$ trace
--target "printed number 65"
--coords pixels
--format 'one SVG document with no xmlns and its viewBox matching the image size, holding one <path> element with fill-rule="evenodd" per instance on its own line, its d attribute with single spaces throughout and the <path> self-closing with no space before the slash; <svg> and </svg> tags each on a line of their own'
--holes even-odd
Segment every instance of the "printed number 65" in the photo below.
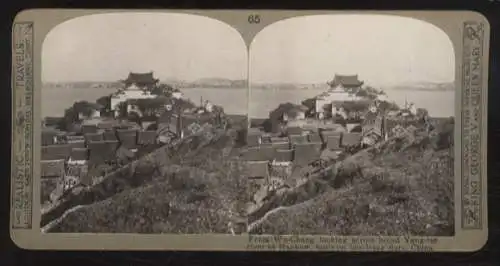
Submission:
<svg viewBox="0 0 500 266">
<path fill-rule="evenodd" d="M 248 23 L 253 24 L 259 24 L 260 22 L 260 16 L 258 15 L 249 15 L 248 18 Z"/>
</svg>

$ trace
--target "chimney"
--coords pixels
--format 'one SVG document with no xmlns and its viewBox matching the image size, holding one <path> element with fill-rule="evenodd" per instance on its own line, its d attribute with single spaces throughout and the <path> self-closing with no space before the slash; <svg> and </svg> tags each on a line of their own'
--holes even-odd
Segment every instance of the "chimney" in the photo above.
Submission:
<svg viewBox="0 0 500 266">
<path fill-rule="evenodd" d="M 177 136 L 180 138 L 182 134 L 182 122 L 181 115 L 182 114 L 178 113 L 177 118 L 176 125 L 177 123 L 176 129 L 177 127 Z"/>
</svg>

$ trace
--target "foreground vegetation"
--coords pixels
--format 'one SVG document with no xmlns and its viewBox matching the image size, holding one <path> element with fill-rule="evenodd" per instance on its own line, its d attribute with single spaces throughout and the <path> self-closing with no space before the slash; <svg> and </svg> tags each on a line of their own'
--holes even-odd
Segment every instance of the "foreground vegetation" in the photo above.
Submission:
<svg viewBox="0 0 500 266">
<path fill-rule="evenodd" d="M 454 196 L 453 153 L 452 144 L 446 140 L 454 135 L 449 124 L 435 127 L 440 132 L 433 132 L 430 136 L 425 132 L 417 133 L 415 138 L 392 139 L 379 145 L 360 152 L 337 164 L 330 174 L 321 177 L 324 193 L 305 202 L 280 209 L 253 224 L 251 233 L 260 234 L 325 234 L 348 235 L 432 235 L 449 236 L 454 234 Z"/>
<path fill-rule="evenodd" d="M 269 208 L 249 220 L 249 234 L 322 234 L 355 235 L 431 235 L 449 236 L 454 234 L 453 151 L 453 121 L 444 119 L 438 121 L 432 133 L 421 131 L 412 136 L 394 138 L 356 153 L 319 174 L 314 176 L 305 184 L 270 197 Z M 246 204 L 252 200 L 253 195 L 243 176 L 245 169 L 241 162 L 231 158 L 234 142 L 227 131 L 219 132 L 214 139 L 197 138 L 169 151 L 168 158 L 153 158 L 151 164 L 134 171 L 132 179 L 136 184 L 119 191 L 112 196 L 71 212 L 59 223 L 51 228 L 49 232 L 77 232 L 164 233 L 196 234 L 201 233 L 230 233 L 235 223 L 243 221 L 246 214 Z"/>
<path fill-rule="evenodd" d="M 184 144 L 171 153 L 169 160 L 159 164 L 152 163 L 149 170 L 140 172 L 150 176 L 144 176 L 146 183 L 138 187 L 125 190 L 107 199 L 79 209 L 70 213 L 58 224 L 49 231 L 53 232 L 99 232 L 148 233 L 229 233 L 229 226 L 230 222 L 234 223 L 244 212 L 244 203 L 252 196 L 246 193 L 246 185 L 243 179 L 239 178 L 244 170 L 240 163 L 225 156 L 233 144 L 231 138 L 223 134 L 208 145 L 195 145 L 194 142 Z M 141 173 L 136 171 L 134 179 L 141 179 Z"/>
</svg>

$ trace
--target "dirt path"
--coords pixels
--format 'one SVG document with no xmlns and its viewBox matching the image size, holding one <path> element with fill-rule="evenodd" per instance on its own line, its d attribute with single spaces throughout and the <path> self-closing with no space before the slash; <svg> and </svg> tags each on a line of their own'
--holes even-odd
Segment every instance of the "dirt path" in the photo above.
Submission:
<svg viewBox="0 0 500 266">
<path fill-rule="evenodd" d="M 354 188 L 351 187 L 347 188 L 340 189 L 327 191 L 316 196 L 310 199 L 293 205 L 287 206 L 280 206 L 270 210 L 263 215 L 262 217 L 248 225 L 247 229 L 247 233 L 252 233 L 252 231 L 256 229 L 260 225 L 266 221 L 271 215 L 278 212 L 283 211 L 291 210 L 293 208 L 306 208 L 313 203 L 319 197 L 325 193 L 331 193 L 340 194 L 350 190 Z"/>
</svg>

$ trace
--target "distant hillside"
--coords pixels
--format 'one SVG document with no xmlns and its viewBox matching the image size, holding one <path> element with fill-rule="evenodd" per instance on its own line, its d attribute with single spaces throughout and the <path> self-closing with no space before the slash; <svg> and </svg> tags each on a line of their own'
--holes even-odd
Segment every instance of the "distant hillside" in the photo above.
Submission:
<svg viewBox="0 0 500 266">
<path fill-rule="evenodd" d="M 202 78 L 196 80 L 192 82 L 187 82 L 182 86 L 187 88 L 192 87 L 196 87 L 227 88 L 241 88 L 246 87 L 246 80 L 234 80 L 222 78 Z"/>
<path fill-rule="evenodd" d="M 325 89 L 329 86 L 325 83 L 326 84 L 319 83 L 315 84 L 309 83 L 251 83 L 251 87 L 255 89 L 271 89 L 286 90 L 307 89 Z"/>
<path fill-rule="evenodd" d="M 103 81 L 78 81 L 74 82 L 44 82 L 43 85 L 44 88 L 79 88 L 83 89 L 88 88 L 117 88 L 121 86 L 121 83 L 117 82 Z"/>
<path fill-rule="evenodd" d="M 423 91 L 451 91 L 455 90 L 455 84 L 451 82 L 449 83 L 445 83 L 425 82 L 420 82 L 416 83 L 411 83 L 399 85 L 392 87 L 391 88 L 391 89 L 402 90 L 411 90 L 416 91 L 414 90 Z"/>
</svg>

